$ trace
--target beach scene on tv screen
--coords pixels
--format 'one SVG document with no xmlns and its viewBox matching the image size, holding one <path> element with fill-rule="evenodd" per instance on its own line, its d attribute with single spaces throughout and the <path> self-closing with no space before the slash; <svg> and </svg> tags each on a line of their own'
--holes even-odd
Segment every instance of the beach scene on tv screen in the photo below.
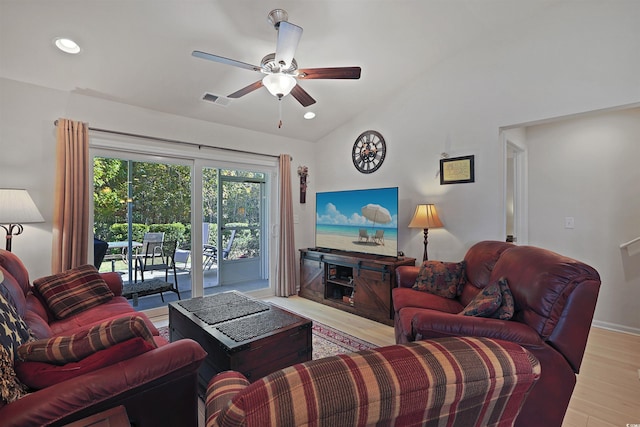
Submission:
<svg viewBox="0 0 640 427">
<path fill-rule="evenodd" d="M 392 256 L 397 256 L 398 188 L 389 188 L 316 193 L 316 247 Z"/>
</svg>

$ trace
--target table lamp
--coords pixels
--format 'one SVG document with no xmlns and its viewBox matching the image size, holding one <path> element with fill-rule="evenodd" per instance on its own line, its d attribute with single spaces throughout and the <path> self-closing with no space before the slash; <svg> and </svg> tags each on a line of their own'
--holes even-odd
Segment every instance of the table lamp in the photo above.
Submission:
<svg viewBox="0 0 640 427">
<path fill-rule="evenodd" d="M 421 204 L 417 206 L 413 216 L 408 226 L 410 228 L 422 228 L 424 231 L 424 248 L 423 261 L 428 260 L 427 250 L 428 238 L 428 228 L 439 228 L 444 226 L 438 216 L 435 205 L 431 204 Z"/>
<path fill-rule="evenodd" d="M 21 234 L 23 230 L 22 224 L 44 222 L 43 218 L 27 191 L 23 189 L 6 189 L 0 188 L 0 225 L 6 232 L 6 250 L 11 252 L 12 240 L 13 236 Z"/>
</svg>

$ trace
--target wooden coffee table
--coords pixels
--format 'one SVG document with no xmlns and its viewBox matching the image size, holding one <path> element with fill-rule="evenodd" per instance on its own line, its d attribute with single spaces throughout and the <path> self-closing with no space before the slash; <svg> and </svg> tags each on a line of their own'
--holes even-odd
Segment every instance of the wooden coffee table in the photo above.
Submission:
<svg viewBox="0 0 640 427">
<path fill-rule="evenodd" d="M 190 338 L 198 342 L 208 354 L 199 371 L 199 392 L 204 395 L 208 383 L 215 374 L 227 370 L 239 371 L 252 382 L 272 372 L 294 364 L 310 360 L 312 356 L 311 320 L 265 302 L 255 299 L 236 291 L 230 291 L 218 294 L 169 303 L 169 320 L 170 340 L 174 341 L 183 338 Z"/>
</svg>

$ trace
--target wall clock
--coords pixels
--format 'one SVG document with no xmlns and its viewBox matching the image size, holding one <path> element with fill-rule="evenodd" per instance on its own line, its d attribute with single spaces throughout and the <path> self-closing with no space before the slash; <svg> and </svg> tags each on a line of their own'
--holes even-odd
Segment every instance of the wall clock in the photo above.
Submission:
<svg viewBox="0 0 640 427">
<path fill-rule="evenodd" d="M 352 152 L 352 159 L 355 167 L 362 173 L 372 173 L 379 169 L 383 162 L 386 154 L 386 147 L 385 140 L 379 132 L 371 130 L 367 130 L 358 136 L 354 144 Z"/>
</svg>

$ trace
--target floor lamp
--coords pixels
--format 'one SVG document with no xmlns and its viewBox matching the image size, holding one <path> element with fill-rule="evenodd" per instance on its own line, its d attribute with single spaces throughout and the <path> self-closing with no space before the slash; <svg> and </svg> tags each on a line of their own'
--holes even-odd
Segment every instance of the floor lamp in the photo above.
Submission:
<svg viewBox="0 0 640 427">
<path fill-rule="evenodd" d="M 424 230 L 424 248 L 423 261 L 428 260 L 427 250 L 428 238 L 428 228 L 439 228 L 444 226 L 438 216 L 435 205 L 431 204 L 421 204 L 416 207 L 414 215 L 408 226 L 410 228 L 420 228 Z"/>
<path fill-rule="evenodd" d="M 6 250 L 11 251 L 13 236 L 21 234 L 23 230 L 22 224 L 44 222 L 43 218 L 27 191 L 23 189 L 4 189 L 0 188 L 0 225 L 6 232 Z"/>
</svg>

